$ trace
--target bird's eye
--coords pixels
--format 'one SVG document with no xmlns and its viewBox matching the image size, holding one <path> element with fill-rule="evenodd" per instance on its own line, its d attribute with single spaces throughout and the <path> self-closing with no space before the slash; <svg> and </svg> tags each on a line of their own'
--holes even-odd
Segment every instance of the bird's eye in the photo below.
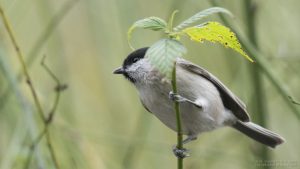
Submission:
<svg viewBox="0 0 300 169">
<path fill-rule="evenodd" d="M 134 64 L 136 62 L 140 59 L 138 58 L 134 58 L 133 61 Z"/>
</svg>

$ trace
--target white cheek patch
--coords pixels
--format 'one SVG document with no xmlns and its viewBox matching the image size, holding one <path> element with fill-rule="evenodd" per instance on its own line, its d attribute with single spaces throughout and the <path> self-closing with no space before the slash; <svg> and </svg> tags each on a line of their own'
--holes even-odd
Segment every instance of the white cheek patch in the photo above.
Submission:
<svg viewBox="0 0 300 169">
<path fill-rule="evenodd" d="M 129 72 L 135 72 L 141 65 L 140 63 L 139 65 L 139 61 L 135 63 L 128 67 L 126 71 Z"/>
<path fill-rule="evenodd" d="M 142 81 L 141 80 L 145 82 L 147 81 L 147 77 L 149 73 L 152 69 L 152 67 L 148 60 L 146 59 L 140 59 L 140 60 L 126 68 L 126 72 L 130 75 L 129 76 L 138 81 Z"/>
</svg>

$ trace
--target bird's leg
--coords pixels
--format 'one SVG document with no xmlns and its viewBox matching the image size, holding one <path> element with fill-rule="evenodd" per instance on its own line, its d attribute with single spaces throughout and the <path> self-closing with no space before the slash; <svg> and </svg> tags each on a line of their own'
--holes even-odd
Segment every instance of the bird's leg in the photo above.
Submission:
<svg viewBox="0 0 300 169">
<path fill-rule="evenodd" d="M 197 136 L 195 135 L 188 135 L 188 136 L 184 141 L 183 139 L 183 144 L 186 144 L 197 139 Z"/>
<path fill-rule="evenodd" d="M 197 107 L 198 108 L 202 109 L 202 105 L 199 104 L 188 99 L 177 94 L 170 90 L 169 97 L 172 101 L 179 102 L 187 102 Z M 175 144 L 173 147 L 173 151 L 174 155 L 178 158 L 182 158 L 189 157 L 189 150 L 185 148 L 183 148 L 179 149 Z M 196 137 L 198 136 L 193 135 L 190 135 L 181 143 L 186 144 L 198 138 Z"/>
<path fill-rule="evenodd" d="M 185 148 L 180 149 L 176 147 L 178 146 L 174 145 L 173 147 L 173 151 L 174 155 L 178 158 L 183 158 L 191 156 L 189 154 L 189 150 Z M 193 135 L 190 135 L 181 143 L 186 144 L 192 141 L 197 139 L 197 136 Z"/>
<path fill-rule="evenodd" d="M 198 108 L 202 109 L 202 105 L 200 105 L 200 104 L 190 100 L 186 98 L 181 96 L 178 94 L 177 94 L 172 91 L 170 91 L 169 96 L 169 97 L 172 101 L 179 102 L 187 102 L 197 107 Z"/>
</svg>

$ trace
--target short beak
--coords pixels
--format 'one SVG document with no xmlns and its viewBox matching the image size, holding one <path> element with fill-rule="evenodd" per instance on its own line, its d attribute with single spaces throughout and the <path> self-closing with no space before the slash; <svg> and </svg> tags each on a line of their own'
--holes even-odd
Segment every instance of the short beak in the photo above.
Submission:
<svg viewBox="0 0 300 169">
<path fill-rule="evenodd" d="M 117 68 L 117 69 L 113 71 L 113 74 L 124 74 L 125 72 L 125 70 L 121 67 Z"/>
</svg>

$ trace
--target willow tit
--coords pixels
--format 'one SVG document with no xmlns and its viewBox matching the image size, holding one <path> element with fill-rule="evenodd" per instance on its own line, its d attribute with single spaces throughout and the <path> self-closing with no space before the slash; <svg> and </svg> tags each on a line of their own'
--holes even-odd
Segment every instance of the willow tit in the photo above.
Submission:
<svg viewBox="0 0 300 169">
<path fill-rule="evenodd" d="M 113 72 L 115 74 L 122 74 L 131 82 L 132 82 L 138 91 L 142 104 L 146 110 L 155 115 L 160 121 L 173 130 L 177 131 L 175 111 L 173 101 L 179 102 L 182 122 L 182 133 L 188 137 L 182 143 L 187 143 L 196 139 L 199 134 L 205 132 L 213 130 L 221 127 L 228 126 L 232 127 L 243 133 L 249 137 L 263 144 L 273 148 L 285 141 L 282 137 L 258 125 L 251 122 L 244 103 L 236 96 L 219 80 L 205 69 L 190 62 L 180 58 L 176 60 L 176 72 L 178 93 L 172 93 L 171 82 L 159 73 L 151 64 L 148 59 L 144 57 L 148 48 L 145 47 L 132 52 L 124 61 L 122 66 Z M 184 150 L 173 149 L 176 156 L 181 156 L 184 154 Z"/>
</svg>

